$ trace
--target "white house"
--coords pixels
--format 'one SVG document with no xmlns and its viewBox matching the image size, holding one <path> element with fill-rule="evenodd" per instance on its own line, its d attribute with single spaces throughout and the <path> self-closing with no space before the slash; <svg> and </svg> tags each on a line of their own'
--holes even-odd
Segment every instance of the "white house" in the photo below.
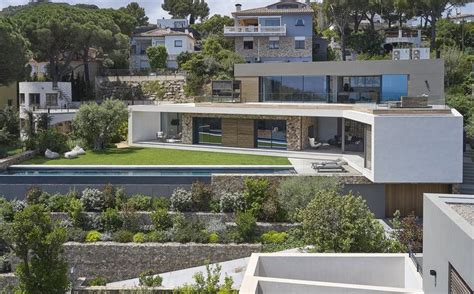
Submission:
<svg viewBox="0 0 474 294">
<path fill-rule="evenodd" d="M 168 54 L 168 62 L 167 66 L 170 68 L 177 68 L 176 56 L 183 52 L 194 52 L 195 40 L 193 34 L 186 29 L 184 31 L 176 30 L 169 28 L 156 28 L 148 31 L 135 34 L 131 37 L 131 47 L 130 66 L 132 70 L 142 70 L 149 69 L 150 67 L 146 51 L 148 47 L 161 45 L 166 47 Z"/>
</svg>

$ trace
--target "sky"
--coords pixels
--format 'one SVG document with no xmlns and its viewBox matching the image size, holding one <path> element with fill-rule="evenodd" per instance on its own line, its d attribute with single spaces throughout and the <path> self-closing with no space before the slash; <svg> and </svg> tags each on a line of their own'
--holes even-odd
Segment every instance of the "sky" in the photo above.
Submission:
<svg viewBox="0 0 474 294">
<path fill-rule="evenodd" d="M 141 6 L 145 8 L 147 16 L 149 17 L 151 23 L 156 23 L 157 19 L 168 17 L 167 13 L 161 9 L 162 0 L 52 0 L 52 2 L 66 2 L 72 4 L 82 3 L 87 4 L 93 4 L 103 8 L 117 8 L 125 6 L 130 2 L 138 2 Z M 235 4 L 238 3 L 242 4 L 242 9 L 247 9 L 265 6 L 277 2 L 277 0 L 207 0 L 207 2 L 210 7 L 211 15 L 218 14 L 230 15 L 235 9 Z M 12 5 L 22 5 L 28 3 L 28 0 L 0 0 L 0 9 Z M 462 9 L 462 13 L 474 13 L 474 3 L 471 3 Z"/>
</svg>

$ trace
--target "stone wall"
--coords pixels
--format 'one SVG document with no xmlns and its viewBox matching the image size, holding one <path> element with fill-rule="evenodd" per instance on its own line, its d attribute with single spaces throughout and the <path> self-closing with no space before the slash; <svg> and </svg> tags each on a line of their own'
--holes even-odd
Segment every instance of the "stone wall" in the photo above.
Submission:
<svg viewBox="0 0 474 294">
<path fill-rule="evenodd" d="M 18 280 L 13 273 L 8 273 L 6 274 L 0 274 L 0 293 L 13 293 L 13 287 L 17 286 L 18 284 Z"/>
<path fill-rule="evenodd" d="M 119 80 L 117 81 L 101 80 L 97 82 L 97 90 L 96 97 L 100 100 L 112 97 L 121 100 L 142 100 L 157 101 L 155 102 L 163 101 L 177 103 L 182 103 L 193 102 L 193 98 L 186 95 L 184 89 L 186 82 L 185 78 L 175 78 L 177 79 L 153 80 L 145 80 L 141 81 L 133 80 Z"/>
<path fill-rule="evenodd" d="M 305 43 L 305 49 L 295 49 L 295 42 L 294 37 L 279 37 L 279 49 L 269 49 L 268 45 L 269 43 L 269 37 L 254 37 L 254 45 L 252 50 L 244 49 L 243 43 L 243 37 L 235 38 L 235 52 L 243 57 L 247 59 L 253 59 L 259 56 L 263 58 L 291 58 L 312 57 L 312 38 L 306 38 Z"/>
<path fill-rule="evenodd" d="M 75 278 L 85 277 L 90 278 L 101 276 L 105 278 L 109 281 L 118 281 L 128 279 L 137 278 L 143 271 L 151 269 L 157 273 L 161 273 L 199 266 L 205 265 L 206 262 L 213 263 L 221 262 L 241 258 L 248 257 L 253 253 L 261 252 L 262 248 L 261 244 L 230 244 L 226 245 L 214 244 L 197 244 L 191 243 L 187 244 L 169 243 L 160 244 L 156 243 L 149 243 L 141 244 L 131 243 L 125 244 L 110 242 L 89 243 L 91 244 L 75 243 L 67 243 L 64 245 L 65 249 L 65 255 L 69 265 L 75 267 Z"/>
<path fill-rule="evenodd" d="M 36 152 L 32 151 L 27 151 L 20 154 L 15 155 L 2 159 L 0 159 L 0 171 L 3 170 L 7 169 L 9 166 L 13 165 L 18 164 L 26 160 L 33 158 L 36 154 Z"/>
</svg>

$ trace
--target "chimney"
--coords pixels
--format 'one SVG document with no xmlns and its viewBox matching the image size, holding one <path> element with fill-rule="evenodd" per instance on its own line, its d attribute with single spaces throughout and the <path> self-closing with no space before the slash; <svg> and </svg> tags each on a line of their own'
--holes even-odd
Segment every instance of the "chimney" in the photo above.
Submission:
<svg viewBox="0 0 474 294">
<path fill-rule="evenodd" d="M 241 4 L 237 4 L 235 5 L 236 9 L 236 12 L 240 12 L 242 7 L 242 5 Z"/>
</svg>

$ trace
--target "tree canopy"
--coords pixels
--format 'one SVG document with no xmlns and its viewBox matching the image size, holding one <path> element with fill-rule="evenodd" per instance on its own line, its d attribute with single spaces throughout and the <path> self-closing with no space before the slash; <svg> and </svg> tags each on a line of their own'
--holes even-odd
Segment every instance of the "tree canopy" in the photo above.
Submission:
<svg viewBox="0 0 474 294">
<path fill-rule="evenodd" d="M 22 79 L 25 75 L 25 65 L 27 62 L 27 42 L 21 34 L 15 24 L 5 17 L 0 17 L 0 85 L 7 85 L 11 83 Z"/>
<path fill-rule="evenodd" d="M 139 26 L 144 26 L 148 25 L 148 20 L 150 19 L 146 16 L 145 9 L 142 7 L 136 2 L 132 2 L 127 5 L 127 6 L 120 9 L 120 10 L 129 14 L 134 17 L 136 21 Z"/>
<path fill-rule="evenodd" d="M 198 19 L 202 20 L 209 16 L 209 7 L 205 0 L 165 0 L 161 7 L 170 14 L 174 18 L 184 18 L 189 19 L 189 24 L 194 24 Z"/>
</svg>

